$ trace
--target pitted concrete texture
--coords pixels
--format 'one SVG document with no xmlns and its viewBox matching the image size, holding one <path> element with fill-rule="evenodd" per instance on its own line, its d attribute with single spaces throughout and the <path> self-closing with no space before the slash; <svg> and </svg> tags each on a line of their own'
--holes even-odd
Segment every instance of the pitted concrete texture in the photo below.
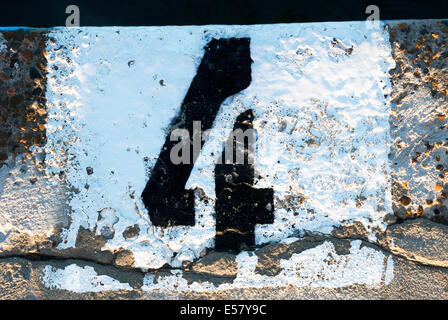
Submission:
<svg viewBox="0 0 448 320">
<path fill-rule="evenodd" d="M 407 221 L 403 223 L 390 226 L 386 233 L 387 248 L 394 254 L 402 256 L 409 260 L 415 261 L 421 264 L 444 267 L 448 267 L 448 227 L 444 225 L 434 223 L 425 219 L 418 219 L 414 221 Z"/>
<path fill-rule="evenodd" d="M 391 96 L 391 115 L 390 119 L 392 143 L 390 157 L 392 169 L 392 190 L 395 213 L 400 220 L 419 216 L 425 216 L 441 223 L 448 223 L 448 213 L 447 206 L 448 186 L 446 182 L 448 171 L 448 132 L 447 128 L 448 106 L 447 90 L 448 86 L 448 21 L 405 21 L 389 23 L 392 54 L 397 66 L 390 72 L 393 89 Z"/>
<path fill-rule="evenodd" d="M 36 167 L 43 169 L 43 153 L 32 153 L 30 149 L 33 146 L 41 146 L 45 145 L 46 133 L 45 124 L 47 115 L 45 102 L 46 76 L 46 63 L 45 52 L 46 30 L 19 30 L 0 32 L 0 125 L 0 167 L 10 158 L 14 159 L 18 154 L 26 154 L 26 157 L 32 159 Z"/>
<path fill-rule="evenodd" d="M 448 172 L 448 129 L 446 125 L 448 114 L 448 103 L 446 92 L 448 85 L 447 58 L 448 21 L 407 21 L 388 23 L 392 53 L 397 66 L 391 71 L 392 91 L 391 95 L 392 111 L 390 118 L 392 143 L 390 153 L 393 209 L 395 214 L 386 217 L 388 229 L 378 232 L 376 240 L 369 240 L 369 233 L 357 222 L 335 230 L 331 235 L 308 234 L 291 242 L 266 244 L 258 247 L 252 252 L 257 259 L 255 275 L 275 277 L 285 269 L 281 262 L 324 243 L 330 243 L 338 256 L 349 255 L 353 239 L 361 242 L 361 248 L 368 247 L 384 256 L 383 268 L 393 265 L 393 275 L 384 272 L 380 282 L 375 286 L 353 284 L 335 288 L 329 287 L 297 286 L 215 290 L 204 292 L 164 290 L 143 291 L 146 276 L 163 277 L 181 270 L 187 283 L 211 283 L 216 286 L 233 283 L 239 271 L 237 254 L 204 250 L 200 258 L 175 269 L 165 266 L 158 270 L 149 270 L 145 273 L 135 267 L 135 258 L 131 251 L 122 249 L 113 251 L 105 249 L 108 234 L 79 227 L 75 248 L 60 249 L 61 233 L 71 224 L 67 199 L 71 190 L 65 180 L 63 167 L 59 175 L 48 175 L 44 172 L 45 154 L 43 147 L 46 137 L 45 77 L 46 67 L 44 45 L 46 34 L 45 30 L 0 32 L 0 299 L 251 299 L 448 299 L 448 210 L 446 206 L 448 191 L 446 180 Z M 44 280 L 48 268 L 60 270 L 75 265 L 95 273 L 97 277 L 106 276 L 116 280 L 126 289 L 95 292 L 78 292 L 49 286 Z M 130 241 L 139 235 L 140 229 L 137 224 L 123 231 L 123 238 Z"/>
<path fill-rule="evenodd" d="M 145 274 L 139 272 L 127 271 L 110 266 L 73 259 L 60 260 L 56 259 L 39 260 L 38 256 L 25 258 L 9 258 L 0 260 L 0 299 L 7 299 L 429 299 L 448 299 L 448 268 L 431 266 L 409 260 L 400 254 L 396 255 L 392 252 L 394 271 L 393 277 L 388 282 L 385 278 L 378 286 L 358 285 L 351 285 L 338 288 L 324 288 L 309 286 L 303 287 L 287 286 L 289 287 L 235 289 L 205 292 L 200 292 L 168 290 L 155 290 L 151 292 L 145 292 L 142 288 Z M 49 288 L 43 284 L 45 269 L 50 266 L 57 269 L 62 269 L 73 264 L 83 268 L 88 267 L 93 268 L 98 276 L 106 275 L 113 278 L 121 283 L 129 284 L 129 290 L 112 290 L 97 292 L 79 292 L 55 288 Z M 297 242 L 290 245 L 284 245 L 281 251 L 278 246 L 267 246 L 255 254 L 259 256 L 266 255 L 272 262 L 265 266 L 277 265 L 281 257 L 278 253 L 282 251 L 287 254 L 299 253 L 305 250 L 319 245 L 323 239 L 310 238 L 302 242 Z M 219 284 L 231 281 L 233 277 L 221 276 L 212 269 L 193 268 L 189 271 L 184 271 L 184 277 L 187 281 L 208 282 Z M 231 256 L 225 256 L 212 255 L 202 261 L 198 261 L 196 265 L 221 265 L 233 260 Z M 437 225 L 429 221 L 423 221 L 418 229 L 423 236 L 431 235 Z M 351 240 L 343 239 L 332 240 L 338 244 L 340 254 L 345 254 Z M 167 270 L 154 273 L 156 278 L 170 273 Z M 260 260 L 260 273 L 265 273 L 263 269 L 264 260 Z M 446 248 L 438 251 L 443 255 L 447 255 Z M 376 247 L 387 256 L 391 253 Z M 406 226 L 410 228 L 415 221 L 409 221 Z M 373 246 L 364 240 L 362 246 Z M 425 253 L 427 257 L 432 254 Z"/>
<path fill-rule="evenodd" d="M 44 248 L 54 247 L 55 243 L 51 237 L 54 229 L 69 225 L 68 208 L 65 202 L 67 187 L 59 176 L 49 176 L 45 171 L 45 151 L 47 114 L 45 93 L 47 80 L 46 73 L 46 58 L 45 47 L 47 30 L 16 30 L 0 32 L 0 255 L 23 254 L 30 252 L 38 252 Z"/>
<path fill-rule="evenodd" d="M 228 253 L 224 253 L 212 252 L 191 265 L 191 266 L 188 270 L 198 273 L 203 274 L 214 275 L 226 277 L 235 277 L 237 273 L 237 264 L 235 255 Z"/>
</svg>

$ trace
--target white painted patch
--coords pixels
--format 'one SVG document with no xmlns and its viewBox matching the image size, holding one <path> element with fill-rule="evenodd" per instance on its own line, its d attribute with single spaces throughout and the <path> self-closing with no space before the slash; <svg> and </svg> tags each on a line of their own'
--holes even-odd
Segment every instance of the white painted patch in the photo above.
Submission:
<svg viewBox="0 0 448 320">
<path fill-rule="evenodd" d="M 46 287 L 52 289 L 61 289 L 68 290 L 79 293 L 88 292 L 98 292 L 110 290 L 133 290 L 131 286 L 127 283 L 121 283 L 117 280 L 105 275 L 97 275 L 97 274 L 93 267 L 87 266 L 83 268 L 75 264 L 71 264 L 63 269 L 59 269 L 48 265 L 44 268 L 43 282 Z"/>
<path fill-rule="evenodd" d="M 188 291 L 199 292 L 216 291 L 243 288 L 278 288 L 292 285 L 298 287 L 313 287 L 336 288 L 353 285 L 358 285 L 362 284 L 374 287 L 381 285 L 384 278 L 384 284 L 389 284 L 393 277 L 393 256 L 386 256 L 380 251 L 367 247 L 360 247 L 362 241 L 354 240 L 351 244 L 350 253 L 346 255 L 339 255 L 331 242 L 325 242 L 320 245 L 297 254 L 293 254 L 289 260 L 281 259 L 280 266 L 284 269 L 276 276 L 267 276 L 254 273 L 259 259 L 252 252 L 242 252 L 237 256 L 238 270 L 236 279 L 231 283 L 227 283 L 216 286 L 210 282 L 193 282 L 189 284 L 184 278 L 181 270 L 172 270 L 170 276 L 155 277 L 153 273 L 145 275 L 142 288 L 145 291 L 176 291 L 183 292 Z M 87 266 L 83 268 L 72 263 L 64 269 L 59 269 L 47 265 L 44 269 L 43 283 L 49 289 L 63 289 L 75 292 L 97 292 L 111 290 L 133 290 L 129 284 L 120 282 L 108 276 L 103 275 L 98 276 L 93 267 Z"/>
<path fill-rule="evenodd" d="M 200 292 L 216 290 L 224 290 L 240 288 L 271 288 L 286 287 L 290 285 L 298 287 L 313 287 L 336 288 L 353 285 L 366 285 L 376 287 L 382 284 L 383 278 L 386 285 L 393 279 L 393 256 L 386 256 L 380 251 L 367 247 L 360 247 L 361 241 L 355 240 L 351 242 L 350 255 L 338 255 L 332 243 L 326 242 L 314 248 L 295 254 L 288 260 L 282 259 L 280 264 L 283 269 L 277 276 L 268 276 L 255 273 L 258 260 L 257 256 L 248 252 L 242 252 L 237 256 L 238 272 L 236 279 L 231 283 L 215 286 L 208 282 L 201 283 L 195 282 L 189 284 L 182 276 L 182 271 L 172 271 L 172 275 L 158 278 L 146 274 L 142 290 L 149 291 L 160 290 L 195 291 Z"/>
<path fill-rule="evenodd" d="M 219 154 L 237 115 L 248 108 L 255 109 L 257 119 L 254 124 L 259 136 L 256 169 L 263 177 L 257 180 L 256 187 L 273 187 L 275 192 L 275 222 L 271 225 L 259 225 L 256 229 L 256 244 L 300 236 L 303 231 L 330 232 L 335 227 L 359 220 L 368 230 L 385 228 L 384 215 L 392 213 L 390 190 L 388 155 L 389 149 L 389 100 L 384 96 L 391 91 L 387 73 L 393 64 L 386 30 L 366 30 L 365 22 L 343 22 L 279 25 L 237 26 L 54 29 L 47 44 L 48 66 L 47 106 L 48 110 L 47 137 L 48 171 L 66 170 L 67 180 L 74 190 L 70 201 L 72 225 L 64 233 L 60 249 L 74 247 L 79 226 L 102 232 L 97 227 L 100 210 L 113 210 L 117 221 L 112 224 L 114 234 L 104 247 L 112 250 L 122 248 L 133 252 L 136 268 L 159 268 L 167 263 L 175 267 L 199 257 L 204 248 L 213 247 L 215 234 L 213 156 Z M 147 181 L 144 158 L 156 159 L 165 138 L 164 130 L 178 110 L 203 55 L 203 48 L 212 37 L 251 37 L 252 83 L 247 89 L 224 102 L 215 121 L 210 140 L 206 144 L 188 182 L 187 187 L 200 187 L 212 200 L 208 204 L 196 199 L 196 225 L 192 227 L 154 228 L 139 197 Z M 127 241 L 121 234 L 127 226 L 139 224 L 141 234 Z M 93 167 L 93 174 L 87 175 L 86 167 Z M 350 55 L 346 50 L 353 47 Z"/>
</svg>

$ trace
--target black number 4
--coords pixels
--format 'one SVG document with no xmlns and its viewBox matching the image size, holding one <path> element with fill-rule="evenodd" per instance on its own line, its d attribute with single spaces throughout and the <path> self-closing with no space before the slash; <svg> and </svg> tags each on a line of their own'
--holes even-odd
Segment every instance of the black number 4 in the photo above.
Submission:
<svg viewBox="0 0 448 320">
<path fill-rule="evenodd" d="M 250 39 L 246 38 L 212 39 L 205 48 L 205 52 L 197 72 L 183 101 L 180 112 L 171 122 L 171 129 L 162 148 L 157 161 L 151 172 L 150 178 L 142 194 L 142 199 L 154 225 L 162 227 L 180 225 L 191 226 L 195 225 L 194 190 L 185 190 L 185 186 L 198 156 L 190 142 L 190 162 L 175 164 L 170 161 L 170 151 L 176 143 L 170 140 L 170 132 L 175 129 L 186 129 L 193 138 L 193 121 L 200 121 L 202 132 L 210 129 L 222 103 L 225 99 L 247 88 L 251 81 Z M 218 164 L 215 169 L 216 207 L 216 228 L 215 249 L 220 250 L 228 250 L 237 251 L 254 245 L 254 228 L 257 223 L 273 223 L 273 189 L 256 189 L 252 187 L 254 176 L 253 168 L 249 163 L 245 164 Z M 235 128 L 241 128 L 242 124 L 252 126 L 253 113 L 251 109 L 239 116 L 235 124 Z M 223 178 L 227 174 L 240 177 L 234 181 Z M 201 148 L 205 142 L 201 141 Z"/>
</svg>

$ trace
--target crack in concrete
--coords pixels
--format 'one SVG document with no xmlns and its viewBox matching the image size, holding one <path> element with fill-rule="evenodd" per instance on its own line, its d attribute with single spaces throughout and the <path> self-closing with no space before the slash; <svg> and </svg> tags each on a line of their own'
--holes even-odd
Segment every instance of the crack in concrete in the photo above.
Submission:
<svg viewBox="0 0 448 320">
<path fill-rule="evenodd" d="M 119 271 L 126 272 L 131 272 L 139 274 L 154 274 L 179 270 L 189 274 L 196 275 L 200 277 L 208 275 L 214 276 L 212 273 L 192 271 L 190 267 L 209 255 L 190 261 L 187 266 L 180 268 L 171 267 L 167 265 L 158 269 L 149 269 L 144 272 L 138 268 L 123 268 L 111 263 L 103 263 L 98 261 L 77 256 L 62 256 L 52 255 L 35 252 L 36 253 L 27 253 L 19 254 L 15 253 L 10 255 L 6 254 L 0 256 L 0 261 L 17 258 L 26 260 L 32 262 L 60 262 L 72 260 L 79 261 L 85 264 L 96 265 L 113 268 Z M 342 237 L 334 236 L 328 237 L 314 234 L 316 235 L 304 237 L 295 243 L 299 243 L 310 242 L 316 245 L 310 247 L 306 247 L 299 251 L 295 251 L 287 255 L 291 255 L 294 253 L 299 253 L 318 246 L 327 241 L 334 242 L 332 241 L 339 240 L 352 241 L 357 240 L 362 241 L 362 246 L 367 246 L 384 252 L 392 256 L 401 258 L 409 262 L 413 262 L 422 266 L 440 269 L 448 269 L 448 267 L 446 267 L 425 263 L 416 259 L 412 259 L 404 255 L 394 252 L 388 247 L 375 242 L 371 242 L 361 237 L 354 236 L 350 237 Z M 278 243 L 269 243 L 252 250 L 255 254 L 270 245 L 280 244 Z M 224 278 L 233 278 L 230 276 L 225 276 Z M 223 279 L 223 276 L 216 276 Z M 286 249 L 290 248 L 290 244 Z"/>
</svg>

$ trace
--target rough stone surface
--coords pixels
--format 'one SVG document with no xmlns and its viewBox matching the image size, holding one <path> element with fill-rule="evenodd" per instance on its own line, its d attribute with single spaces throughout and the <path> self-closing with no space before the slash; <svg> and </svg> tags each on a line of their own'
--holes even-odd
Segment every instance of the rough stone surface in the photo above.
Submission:
<svg viewBox="0 0 448 320">
<path fill-rule="evenodd" d="M 448 49 L 447 45 L 448 35 L 447 29 L 448 21 L 407 21 L 407 22 L 389 22 L 391 47 L 396 66 L 390 73 L 393 90 L 391 96 L 391 114 L 390 119 L 392 143 L 390 156 L 392 168 L 392 192 L 395 215 L 401 220 L 422 215 L 446 224 L 448 220 L 448 210 L 446 210 L 448 185 L 446 181 L 448 170 L 448 132 L 447 128 L 448 106 L 447 90 L 448 84 Z"/>
<path fill-rule="evenodd" d="M 120 250 L 115 256 L 114 265 L 120 268 L 129 269 L 133 269 L 134 267 L 134 258 L 132 252 L 128 250 Z"/>
<path fill-rule="evenodd" d="M 336 229 L 331 235 L 307 235 L 302 239 L 288 243 L 271 243 L 256 249 L 254 253 L 258 259 L 255 271 L 258 275 L 275 276 L 282 272 L 281 260 L 328 241 L 332 243 L 339 255 L 349 254 L 351 239 L 362 239 L 362 246 L 370 246 L 387 255 L 393 254 L 394 277 L 388 284 L 384 281 L 377 287 L 355 285 L 338 288 L 293 287 L 214 291 L 206 293 L 172 291 L 168 292 L 145 292 L 141 289 L 145 274 L 134 268 L 134 256 L 127 250 L 103 250 L 112 229 L 105 221 L 102 230 L 79 229 L 75 248 L 59 250 L 61 230 L 71 224 L 65 204 L 67 187 L 63 174 L 49 177 L 42 174 L 46 157 L 41 148 L 45 142 L 45 52 L 42 44 L 45 38 L 45 31 L 16 31 L 0 32 L 0 136 L 0 299 L 237 299 L 448 299 L 448 226 L 447 192 L 446 175 L 448 171 L 448 135 L 447 131 L 448 103 L 446 92 L 448 84 L 447 59 L 448 22 L 429 21 L 389 23 L 393 56 L 397 65 L 390 73 L 394 90 L 391 95 L 392 111 L 390 118 L 392 143 L 390 156 L 392 169 L 392 193 L 395 216 L 387 217 L 388 229 L 378 233 L 376 243 L 367 242 L 368 233 L 359 222 Z M 131 286 L 133 291 L 108 291 L 96 293 L 77 293 L 65 290 L 47 288 L 42 281 L 45 266 L 64 268 L 72 264 L 93 267 L 97 275 L 106 275 Z M 189 284 L 194 282 L 229 283 L 235 279 L 238 267 L 235 254 L 210 251 L 203 254 L 197 261 L 183 266 L 184 278 Z M 138 225 L 131 225 L 122 233 L 123 238 L 131 240 L 140 233 Z M 168 267 L 150 274 L 159 277 L 172 274 Z M 28 199 L 21 200 L 24 192 L 28 195 Z M 93 175 L 93 168 L 85 168 Z"/>
<path fill-rule="evenodd" d="M 222 253 L 212 252 L 199 260 L 191 266 L 191 270 L 195 272 L 199 273 L 229 277 L 233 277 L 236 276 L 237 270 L 237 264 L 235 260 L 235 255 L 228 253 Z"/>
<path fill-rule="evenodd" d="M 0 52 L 0 168 L 10 157 L 14 160 L 17 155 L 24 154 L 35 162 L 35 166 L 42 170 L 43 163 L 38 154 L 32 154 L 29 149 L 33 146 L 41 146 L 45 145 L 46 135 L 45 124 L 47 115 L 45 102 L 46 74 L 45 43 L 46 31 L 34 30 L 0 31 L 0 47 L 4 47 Z"/>
<path fill-rule="evenodd" d="M 207 292 L 198 292 L 160 291 L 146 292 L 141 290 L 143 274 L 121 270 L 110 266 L 99 265 L 94 263 L 87 263 L 81 260 L 59 260 L 37 261 L 19 258 L 0 259 L 0 299 L 152 299 L 429 299 L 448 299 L 448 269 L 444 268 L 427 266 L 413 262 L 401 257 L 395 256 L 393 260 L 394 266 L 394 276 L 390 283 L 383 283 L 376 287 L 371 287 L 364 285 L 353 285 L 340 288 L 296 287 L 249 289 L 237 289 Z M 98 275 L 108 275 L 123 283 L 127 283 L 134 289 L 130 291 L 116 290 L 111 291 L 79 293 L 60 289 L 50 289 L 43 285 L 42 280 L 45 266 L 49 265 L 58 268 L 62 268 L 74 263 L 82 267 L 88 265 L 92 266 Z M 184 272 L 184 278 L 190 281 L 210 281 L 217 284 L 230 280 L 217 276 L 210 276 L 206 278 L 194 272 Z M 158 276 L 164 275 L 159 271 Z"/>
<path fill-rule="evenodd" d="M 139 232 L 140 232 L 140 228 L 139 228 L 138 224 L 135 224 L 135 225 L 127 227 L 123 233 L 123 237 L 126 239 L 134 238 L 134 237 L 138 236 Z"/>
<path fill-rule="evenodd" d="M 67 214 L 68 209 L 65 203 L 67 187 L 63 184 L 59 176 L 48 176 L 45 172 L 45 152 L 43 148 L 46 141 L 46 126 L 47 118 L 45 92 L 46 86 L 46 61 L 45 54 L 46 30 L 17 30 L 0 32 L 0 255 L 23 254 L 37 251 L 43 247 L 47 248 L 53 246 L 47 235 L 59 226 L 67 226 L 69 222 Z"/>
<path fill-rule="evenodd" d="M 389 227 L 386 233 L 387 244 L 390 251 L 407 259 L 428 265 L 444 267 L 448 267 L 448 227 L 425 219 L 417 219 L 413 221 L 409 220 Z"/>
<path fill-rule="evenodd" d="M 354 238 L 367 239 L 369 235 L 369 232 L 364 227 L 361 223 L 355 221 L 354 223 L 350 224 L 337 228 L 336 227 L 333 231 L 331 235 L 337 238 Z M 396 219 L 392 219 L 389 221 L 389 225 L 390 224 L 394 223 Z"/>
<path fill-rule="evenodd" d="M 0 299 L 32 299 L 36 297 L 30 289 L 33 284 L 31 280 L 31 271 L 32 263 L 22 259 L 20 260 L 16 259 L 7 262 L 3 261 L 0 262 L 0 282 L 1 286 L 0 295 Z"/>
</svg>

